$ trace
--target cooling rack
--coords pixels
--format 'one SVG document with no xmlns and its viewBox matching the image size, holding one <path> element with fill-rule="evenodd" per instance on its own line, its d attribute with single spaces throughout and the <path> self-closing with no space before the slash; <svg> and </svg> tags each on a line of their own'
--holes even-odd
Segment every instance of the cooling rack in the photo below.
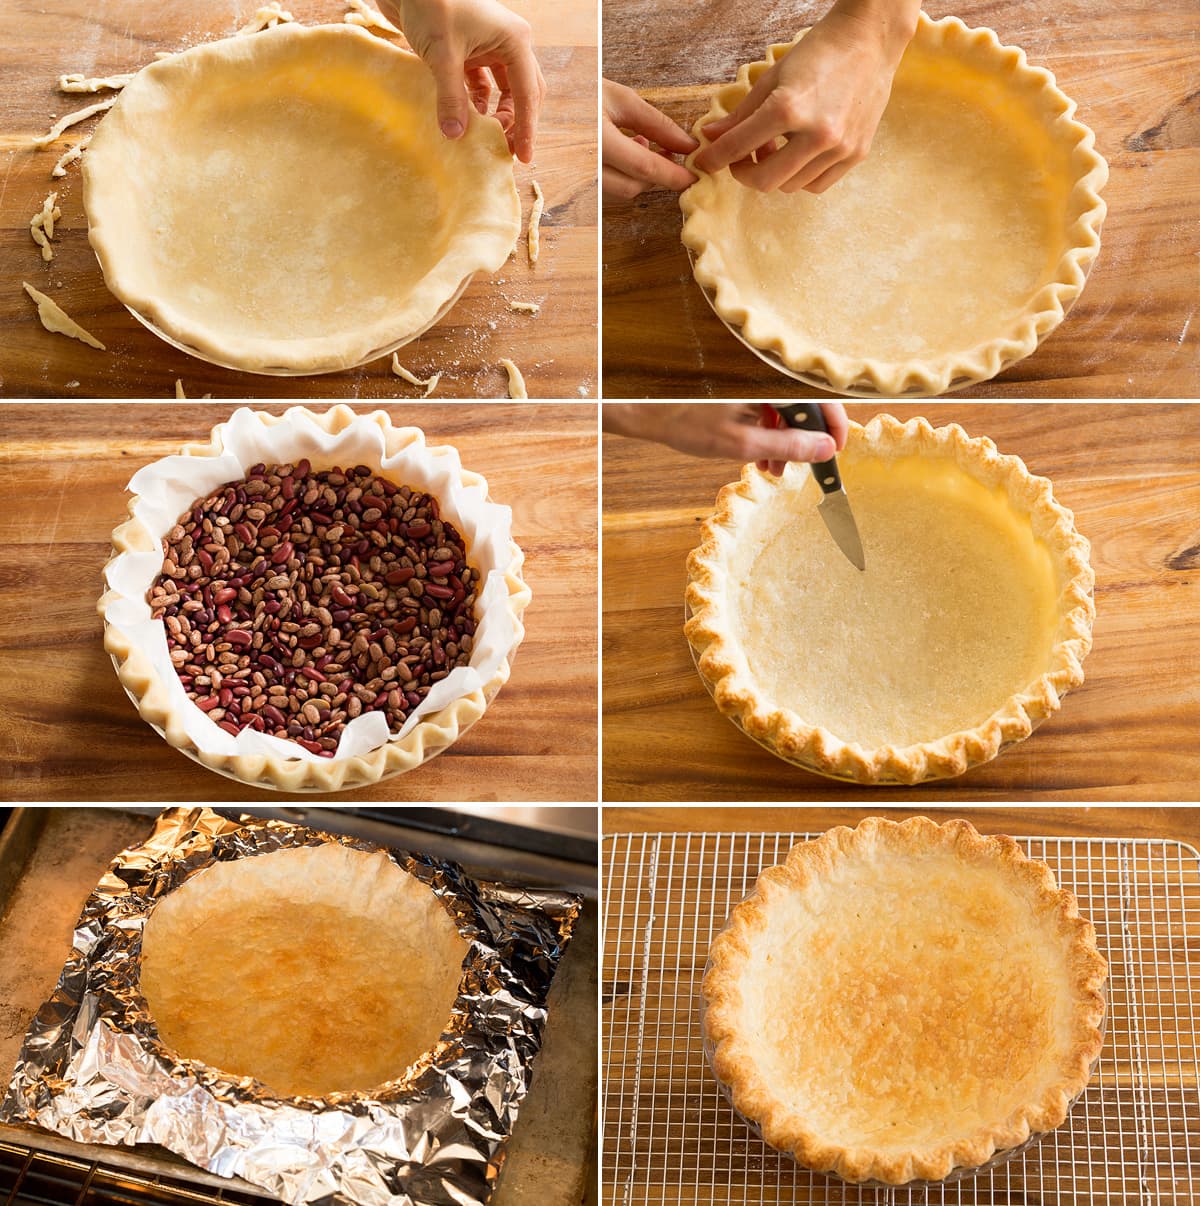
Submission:
<svg viewBox="0 0 1200 1206">
<path fill-rule="evenodd" d="M 604 1130 L 602 1169 L 604 1201 L 612 1206 L 727 1203 L 862 1206 L 910 1206 L 948 1203 L 957 1206 L 1197 1206 L 1200 1190 L 1200 854 L 1177 841 L 1033 837 L 1017 839 L 1030 856 L 1047 861 L 1093 923 L 1110 966 L 1106 1043 L 1095 1076 L 1063 1126 L 1008 1162 L 947 1185 L 884 1189 L 851 1186 L 804 1169 L 754 1136 L 721 1095 L 708 1069 L 701 1046 L 698 999 L 708 947 L 734 905 L 750 891 L 761 869 L 782 861 L 791 845 L 813 834 L 618 834 L 605 839 L 603 855 Z"/>
</svg>

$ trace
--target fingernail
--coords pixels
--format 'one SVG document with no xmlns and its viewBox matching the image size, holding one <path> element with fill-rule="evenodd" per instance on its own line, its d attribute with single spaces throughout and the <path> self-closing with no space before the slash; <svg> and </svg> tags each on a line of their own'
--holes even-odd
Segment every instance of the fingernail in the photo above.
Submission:
<svg viewBox="0 0 1200 1206">
<path fill-rule="evenodd" d="M 832 437 L 826 435 L 822 435 L 817 438 L 814 448 L 814 459 L 817 461 L 825 461 L 835 456 L 836 452 L 836 444 Z"/>
<path fill-rule="evenodd" d="M 445 137 L 452 140 L 461 137 L 464 131 L 464 127 L 462 123 L 456 119 L 445 119 L 440 124 L 441 131 Z"/>
</svg>

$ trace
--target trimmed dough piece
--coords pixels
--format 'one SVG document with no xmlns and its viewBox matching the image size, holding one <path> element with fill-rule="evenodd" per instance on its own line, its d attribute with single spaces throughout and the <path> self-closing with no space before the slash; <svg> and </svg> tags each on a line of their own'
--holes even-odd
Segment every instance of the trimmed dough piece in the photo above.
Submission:
<svg viewBox="0 0 1200 1206">
<path fill-rule="evenodd" d="M 70 73 L 60 76 L 58 86 L 60 91 L 67 93 L 94 93 L 104 90 L 120 90 L 132 79 L 135 73 L 127 73 L 104 77 L 89 78 L 80 73 Z"/>
<path fill-rule="evenodd" d="M 437 372 L 427 379 L 421 379 L 400 364 L 398 354 L 393 352 L 391 366 L 393 373 L 412 385 L 424 388 L 423 397 L 428 397 L 433 393 L 439 382 L 443 373 Z"/>
<path fill-rule="evenodd" d="M 403 32 L 363 0 L 346 0 L 347 4 L 354 11 L 346 13 L 343 19 L 347 23 L 370 29 L 376 29 L 393 34 L 403 36 Z"/>
<path fill-rule="evenodd" d="M 540 305 L 537 303 L 522 301 L 513 301 L 509 303 L 509 309 L 515 312 L 532 314 L 536 314 L 540 312 Z"/>
<path fill-rule="evenodd" d="M 112 97 L 66 115 L 58 120 L 45 135 L 37 136 L 31 140 L 33 146 L 43 149 L 49 146 L 70 127 L 97 113 L 111 108 L 117 101 L 118 97 Z"/>
<path fill-rule="evenodd" d="M 181 379 L 176 379 L 175 386 L 175 400 L 188 400 Z M 202 394 L 202 400 L 213 398 L 211 393 Z"/>
<path fill-rule="evenodd" d="M 61 210 L 56 206 L 57 192 L 50 192 L 44 201 L 41 209 L 30 221 L 30 233 L 35 243 L 40 247 L 43 260 L 48 263 L 54 259 L 54 253 L 50 243 L 54 233 L 54 222 L 61 217 Z"/>
<path fill-rule="evenodd" d="M 534 195 L 534 200 L 529 222 L 528 233 L 528 254 L 530 264 L 535 264 L 538 259 L 540 247 L 540 223 L 544 208 L 544 196 L 540 186 L 537 181 L 531 181 Z"/>
<path fill-rule="evenodd" d="M 273 0 L 270 4 L 259 8 L 251 21 L 237 30 L 235 36 L 241 36 L 256 33 L 268 28 L 273 28 L 279 24 L 291 22 L 295 20 L 292 14 L 282 9 L 279 0 Z"/>
<path fill-rule="evenodd" d="M 383 853 L 368 853 L 329 843 L 212 864 L 157 901 L 144 926 L 140 987 L 163 1043 L 181 1057 L 198 1060 L 234 1076 L 252 1076 L 282 1096 L 313 1096 L 372 1089 L 399 1078 L 436 1047 L 451 1021 L 468 947 L 448 909 L 426 884 L 402 870 Z"/>
<path fill-rule="evenodd" d="M 78 144 L 68 150 L 58 159 L 51 172 L 52 177 L 65 177 L 67 166 L 80 159 L 84 150 L 91 141 L 91 134 L 80 140 Z"/>
<path fill-rule="evenodd" d="M 524 400 L 528 398 L 526 384 L 519 368 L 511 359 L 502 358 L 499 363 L 506 370 L 508 377 L 508 396 L 513 399 L 519 399 Z"/>
<path fill-rule="evenodd" d="M 74 321 L 50 298 L 26 282 L 22 282 L 24 289 L 37 305 L 39 318 L 44 328 L 53 333 L 60 333 L 79 340 L 98 350 L 107 351 L 105 345 Z"/>
</svg>

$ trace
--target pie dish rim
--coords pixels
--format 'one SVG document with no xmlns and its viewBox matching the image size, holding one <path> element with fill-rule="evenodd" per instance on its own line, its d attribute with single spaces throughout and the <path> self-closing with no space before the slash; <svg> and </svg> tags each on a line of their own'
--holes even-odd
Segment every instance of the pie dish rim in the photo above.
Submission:
<svg viewBox="0 0 1200 1206">
<path fill-rule="evenodd" d="M 934 20 L 921 12 L 915 37 L 936 37 L 1002 70 L 1030 96 L 1038 96 L 1056 115 L 1047 129 L 1053 139 L 1069 147 L 1076 174 L 1066 201 L 1067 214 L 1079 211 L 1067 230 L 1054 274 L 996 334 L 960 351 L 897 360 L 837 353 L 789 326 L 776 315 L 742 296 L 733 267 L 722 253 L 717 220 L 718 177 L 696 169 L 694 160 L 708 144 L 701 127 L 726 116 L 750 92 L 752 71 L 773 65 L 805 35 L 803 30 L 792 42 L 771 44 L 764 59 L 740 65 L 735 80 L 714 91 L 709 110 L 691 128 L 699 146 L 684 160 L 699 179 L 679 196 L 684 220 L 680 240 L 695 255 L 691 271 L 720 318 L 738 329 L 749 343 L 777 356 L 793 373 L 824 382 L 825 389 L 851 396 L 933 396 L 988 380 L 1031 354 L 1060 323 L 1083 288 L 1100 248 L 1100 230 L 1108 208 L 1100 193 L 1108 179 L 1108 163 L 1095 148 L 1095 133 L 1075 116 L 1078 104 L 1063 93 L 1049 69 L 1029 65 L 1024 49 L 1002 44 L 996 32 L 987 26 L 972 28 L 953 15 Z"/>
<path fill-rule="evenodd" d="M 794 844 L 780 863 L 761 870 L 750 893 L 736 905 L 712 944 L 701 990 L 704 1007 L 703 1030 L 715 1079 L 728 1091 L 732 1106 L 760 1131 L 767 1145 L 792 1155 L 801 1165 L 855 1182 L 872 1181 L 892 1186 L 918 1181 L 943 1182 L 958 1170 L 975 1170 L 992 1159 L 1062 1125 L 1074 1102 L 1088 1086 L 1103 1043 L 1108 965 L 1099 948 L 1093 923 L 1081 915 L 1075 895 L 1059 885 L 1047 862 L 1029 857 L 1010 836 L 981 834 L 968 822 L 957 818 L 942 822 L 919 815 L 900 822 L 869 816 L 853 828 L 838 825 L 814 839 Z M 1053 915 L 1071 934 L 1064 964 L 1074 976 L 1068 986 L 1075 1024 L 1067 1042 L 1048 1052 L 1045 1063 L 1055 1062 L 1058 1071 L 1046 1075 L 1035 1099 L 993 1124 L 981 1124 L 971 1135 L 889 1154 L 821 1139 L 797 1112 L 776 1096 L 756 1071 L 736 1015 L 741 1007 L 740 973 L 757 931 L 764 929 L 771 907 L 759 891 L 759 883 L 798 890 L 820 880 L 842 860 L 864 851 L 900 854 L 929 850 L 931 842 L 961 852 L 965 863 L 990 862 L 1033 891 L 1040 909 L 1030 915 Z"/>
<path fill-rule="evenodd" d="M 745 464 L 739 480 L 720 489 L 713 512 L 701 526 L 701 543 L 688 555 L 685 600 L 693 613 L 683 626 L 700 674 L 719 711 L 779 757 L 826 776 L 868 784 L 912 784 L 933 778 L 951 778 L 994 758 L 1004 747 L 1027 738 L 1041 721 L 1057 712 L 1066 693 L 1084 682 L 1083 661 L 1090 650 L 1095 609 L 1089 542 L 1076 530 L 1073 513 L 1054 499 L 1052 482 L 1032 474 L 1018 456 L 1001 454 L 989 437 L 971 437 L 955 422 L 936 429 L 923 417 L 903 422 L 881 413 L 864 426 L 851 422 L 849 438 L 869 454 L 892 449 L 951 458 L 965 474 L 985 485 L 1001 486 L 1029 512 L 1036 539 L 1050 548 L 1064 584 L 1057 598 L 1057 636 L 1046 670 L 1023 690 L 1005 698 L 983 722 L 937 738 L 902 746 L 882 745 L 870 750 L 838 737 L 819 723 L 765 701 L 749 667 L 725 597 L 729 579 L 727 562 L 736 547 L 740 519 L 786 487 L 782 481 Z"/>
</svg>

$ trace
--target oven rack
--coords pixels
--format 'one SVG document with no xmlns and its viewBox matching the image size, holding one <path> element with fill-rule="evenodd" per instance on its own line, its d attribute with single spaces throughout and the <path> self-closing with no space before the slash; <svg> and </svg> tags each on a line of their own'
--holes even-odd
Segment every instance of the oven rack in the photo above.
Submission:
<svg viewBox="0 0 1200 1206">
<path fill-rule="evenodd" d="M 953 1183 L 885 1189 L 850 1185 L 804 1169 L 757 1138 L 723 1098 L 707 1066 L 700 1042 L 699 987 L 711 941 L 764 868 L 782 861 L 791 845 L 816 834 L 650 834 L 606 835 L 602 852 L 604 896 L 602 981 L 604 1037 L 602 1186 L 605 1202 L 615 1206 L 728 1203 L 863 1206 L 1039 1204 L 1055 1206 L 1195 1206 L 1200 1196 L 1200 853 L 1170 840 L 1026 837 L 1016 839 L 1030 856 L 1046 861 L 1092 922 L 1110 965 L 1106 1043 L 1090 1086 L 1063 1126 L 1009 1161 Z"/>
</svg>

